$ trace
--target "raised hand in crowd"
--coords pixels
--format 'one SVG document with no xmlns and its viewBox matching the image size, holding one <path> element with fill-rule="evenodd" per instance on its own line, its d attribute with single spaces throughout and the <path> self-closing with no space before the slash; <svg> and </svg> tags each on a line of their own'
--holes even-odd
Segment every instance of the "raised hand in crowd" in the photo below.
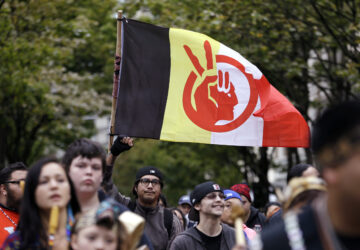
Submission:
<svg viewBox="0 0 360 250">
<path fill-rule="evenodd" d="M 113 165 L 114 161 L 115 161 L 117 156 L 123 152 L 128 150 L 132 148 L 134 145 L 134 139 L 130 137 L 126 136 L 118 136 L 111 147 L 110 152 L 112 153 L 107 156 L 106 162 L 108 166 Z"/>
</svg>

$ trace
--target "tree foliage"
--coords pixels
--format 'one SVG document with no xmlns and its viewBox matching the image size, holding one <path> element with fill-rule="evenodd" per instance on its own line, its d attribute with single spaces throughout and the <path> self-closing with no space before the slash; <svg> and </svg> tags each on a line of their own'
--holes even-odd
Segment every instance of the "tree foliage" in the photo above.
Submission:
<svg viewBox="0 0 360 250">
<path fill-rule="evenodd" d="M 99 115 L 109 111 L 109 96 L 112 86 L 112 63 L 115 43 L 116 29 L 113 24 L 113 15 L 116 5 L 116 1 L 108 0 L 103 1 L 33 0 L 19 1 L 0 1 L 0 83 L 1 87 L 0 100 L 0 132 L 1 136 L 0 149 L 0 164 L 4 166 L 7 162 L 22 161 L 29 164 L 42 155 L 51 153 L 57 148 L 64 148 L 77 137 L 89 137 L 95 133 L 94 122 L 89 117 Z"/>
</svg>

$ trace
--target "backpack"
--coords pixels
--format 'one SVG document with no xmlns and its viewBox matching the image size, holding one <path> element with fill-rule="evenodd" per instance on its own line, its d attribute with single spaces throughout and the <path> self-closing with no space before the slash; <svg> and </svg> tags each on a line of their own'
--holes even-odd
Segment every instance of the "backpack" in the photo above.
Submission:
<svg viewBox="0 0 360 250">
<path fill-rule="evenodd" d="M 164 225 L 167 230 L 168 234 L 168 238 L 170 238 L 172 230 L 173 214 L 169 209 L 165 208 L 164 209 Z M 133 212 L 135 211 L 136 206 L 136 202 L 135 202 L 131 200 L 128 205 L 127 207 Z"/>
</svg>

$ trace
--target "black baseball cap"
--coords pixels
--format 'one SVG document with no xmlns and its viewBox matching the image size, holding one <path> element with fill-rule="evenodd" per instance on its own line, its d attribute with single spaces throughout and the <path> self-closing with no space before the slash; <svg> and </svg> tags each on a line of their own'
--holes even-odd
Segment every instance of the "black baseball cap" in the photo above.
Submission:
<svg viewBox="0 0 360 250">
<path fill-rule="evenodd" d="M 141 178 L 142 177 L 146 175 L 153 175 L 159 178 L 160 182 L 164 181 L 163 180 L 163 176 L 160 170 L 155 167 L 151 166 L 147 166 L 138 170 L 136 174 L 136 182 L 140 180 Z"/>
<path fill-rule="evenodd" d="M 197 185 L 194 189 L 190 195 L 190 200 L 192 204 L 192 207 L 189 213 L 189 219 L 195 221 L 199 221 L 199 213 L 194 207 L 194 205 L 198 203 L 209 193 L 215 192 L 219 192 L 223 193 L 223 189 L 219 185 L 212 181 L 208 181 Z"/>
</svg>

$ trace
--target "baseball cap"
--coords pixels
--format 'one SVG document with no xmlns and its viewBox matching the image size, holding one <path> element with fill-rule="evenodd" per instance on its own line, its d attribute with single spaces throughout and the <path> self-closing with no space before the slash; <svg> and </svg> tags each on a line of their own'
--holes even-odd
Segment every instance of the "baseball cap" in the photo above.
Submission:
<svg viewBox="0 0 360 250">
<path fill-rule="evenodd" d="M 159 178 L 159 179 L 162 184 L 163 176 L 160 170 L 159 170 L 155 167 L 151 166 L 147 166 L 138 170 L 136 174 L 136 182 L 140 180 L 141 178 L 142 177 L 146 175 L 153 175 Z"/>
<path fill-rule="evenodd" d="M 225 189 L 224 192 L 225 197 L 225 201 L 230 199 L 235 198 L 240 199 L 238 200 L 242 201 L 242 199 L 240 195 L 236 192 L 232 190 L 229 189 Z"/>
<path fill-rule="evenodd" d="M 184 195 L 180 197 L 178 203 L 178 205 L 187 204 L 191 206 L 192 206 L 191 202 L 190 201 L 190 196 L 188 195 Z"/>
<path fill-rule="evenodd" d="M 208 193 L 217 192 L 223 192 L 222 188 L 219 185 L 212 181 L 208 181 L 197 185 L 191 193 L 190 196 L 190 200 L 192 204 L 192 208 L 190 210 L 189 215 L 189 219 L 195 221 L 199 221 L 199 213 L 194 207 L 194 205 L 200 202 Z"/>
</svg>

